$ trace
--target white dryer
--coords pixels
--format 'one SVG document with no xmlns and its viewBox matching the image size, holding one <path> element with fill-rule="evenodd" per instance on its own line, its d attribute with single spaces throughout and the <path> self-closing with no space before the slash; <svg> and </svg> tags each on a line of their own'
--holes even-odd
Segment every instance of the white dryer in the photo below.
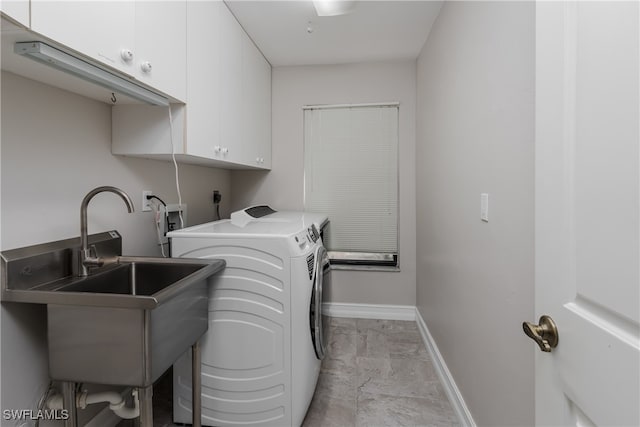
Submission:
<svg viewBox="0 0 640 427">
<path fill-rule="evenodd" d="M 209 291 L 209 329 L 201 341 L 202 375 L 202 424 L 212 426 L 235 425 L 252 425 L 297 426 L 302 423 L 314 392 L 325 348 L 327 327 L 323 327 L 321 309 L 323 284 L 330 280 L 328 258 L 319 233 L 327 221 L 326 216 L 301 212 L 276 212 L 266 206 L 255 206 L 232 214 L 231 219 L 204 224 L 169 233 L 174 257 L 217 258 L 226 260 L 226 269 L 215 277 Z M 174 365 L 174 422 L 191 424 L 191 356 L 185 353 Z"/>
</svg>

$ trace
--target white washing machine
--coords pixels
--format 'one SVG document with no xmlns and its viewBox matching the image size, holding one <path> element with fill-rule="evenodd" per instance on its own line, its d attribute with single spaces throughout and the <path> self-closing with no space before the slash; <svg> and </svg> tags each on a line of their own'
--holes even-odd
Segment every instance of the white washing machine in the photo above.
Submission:
<svg viewBox="0 0 640 427">
<path fill-rule="evenodd" d="M 230 219 L 194 226 L 170 233 L 173 257 L 222 258 L 227 263 L 224 271 L 215 276 L 209 291 L 209 329 L 201 341 L 202 375 L 202 424 L 210 426 L 237 425 L 300 426 L 313 396 L 325 348 L 327 327 L 323 327 L 322 306 L 322 288 L 330 279 L 328 258 L 319 232 L 327 221 L 326 216 L 301 212 L 277 212 L 266 206 L 255 206 L 232 214 Z M 174 364 L 174 423 L 191 423 L 191 358 L 188 352 Z"/>
</svg>

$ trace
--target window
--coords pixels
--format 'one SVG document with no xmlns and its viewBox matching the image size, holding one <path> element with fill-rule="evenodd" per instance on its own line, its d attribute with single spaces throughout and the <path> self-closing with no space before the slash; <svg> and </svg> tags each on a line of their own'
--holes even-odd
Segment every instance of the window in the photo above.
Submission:
<svg viewBox="0 0 640 427">
<path fill-rule="evenodd" d="M 333 264 L 380 265 L 397 266 L 398 252 L 398 104 L 304 107 L 304 122 L 305 210 L 328 214 L 330 223 L 323 237 Z"/>
</svg>

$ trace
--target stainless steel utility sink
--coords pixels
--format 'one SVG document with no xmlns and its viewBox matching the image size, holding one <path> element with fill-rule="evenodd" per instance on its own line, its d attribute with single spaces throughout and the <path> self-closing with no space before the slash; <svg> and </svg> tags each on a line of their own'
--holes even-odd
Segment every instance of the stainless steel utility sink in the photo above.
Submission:
<svg viewBox="0 0 640 427">
<path fill-rule="evenodd" d="M 137 296 L 155 296 L 157 300 L 162 297 L 162 291 L 201 269 L 205 264 L 201 260 L 182 262 L 174 259 L 135 257 L 117 257 L 112 265 L 106 267 L 90 276 L 71 279 L 71 282 L 56 289 L 57 292 L 73 292 L 92 293 L 115 294 Z"/>
<path fill-rule="evenodd" d="M 121 257 L 115 267 L 77 281 L 57 290 L 64 292 L 81 292 L 115 294 L 151 296 L 159 292 L 178 281 L 199 270 L 203 266 L 196 264 L 183 264 L 159 262 L 149 262 L 142 259 L 134 260 Z"/>
<path fill-rule="evenodd" d="M 85 278 L 73 275 L 77 238 L 3 252 L 2 300 L 46 304 L 48 317 L 49 374 L 53 380 L 148 387 L 207 330 L 208 322 L 208 284 L 211 276 L 224 268 L 225 260 L 211 260 L 178 258 L 128 257 L 113 255 L 121 246 L 119 233 L 111 232 L 92 236 L 98 252 L 108 253 L 109 265 L 102 267 Z"/>
</svg>

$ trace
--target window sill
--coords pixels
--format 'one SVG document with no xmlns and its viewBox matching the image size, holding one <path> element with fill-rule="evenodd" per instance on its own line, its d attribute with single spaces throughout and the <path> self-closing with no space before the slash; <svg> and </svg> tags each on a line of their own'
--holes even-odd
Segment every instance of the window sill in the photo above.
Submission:
<svg viewBox="0 0 640 427">
<path fill-rule="evenodd" d="M 401 271 L 400 267 L 394 266 L 383 266 L 361 265 L 333 264 L 331 264 L 331 270 L 336 271 L 364 271 L 387 272 L 399 272 Z"/>
<path fill-rule="evenodd" d="M 334 270 L 372 271 L 389 272 L 393 272 L 400 271 L 398 257 L 397 253 L 375 253 L 355 252 L 329 251 L 328 254 L 331 267 Z"/>
</svg>

